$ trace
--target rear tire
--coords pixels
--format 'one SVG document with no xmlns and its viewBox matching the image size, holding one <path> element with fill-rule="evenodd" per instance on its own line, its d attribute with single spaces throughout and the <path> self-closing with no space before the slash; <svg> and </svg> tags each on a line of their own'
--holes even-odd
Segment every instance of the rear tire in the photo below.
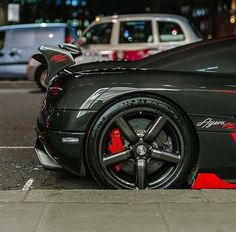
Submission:
<svg viewBox="0 0 236 232">
<path fill-rule="evenodd" d="M 193 164 L 195 148 L 194 136 L 189 123 L 184 114 L 178 108 L 164 100 L 147 95 L 147 96 L 127 98 L 111 105 L 100 114 L 95 121 L 90 130 L 87 141 L 87 163 L 92 174 L 99 184 L 106 188 L 125 189 L 145 189 L 168 188 L 176 188 L 180 186 L 185 182 Z M 111 144 L 115 143 L 111 134 L 115 129 L 119 138 L 116 147 Z M 113 148 L 113 153 L 111 150 L 111 145 Z M 118 148 L 122 144 L 122 148 Z M 118 150 L 114 152 L 115 151 L 117 146 Z"/>
<path fill-rule="evenodd" d="M 46 92 L 47 88 L 47 86 L 45 82 L 46 77 L 47 73 L 47 70 L 45 66 L 42 65 L 38 67 L 35 73 L 35 80 L 38 86 L 41 90 L 42 92 Z"/>
</svg>

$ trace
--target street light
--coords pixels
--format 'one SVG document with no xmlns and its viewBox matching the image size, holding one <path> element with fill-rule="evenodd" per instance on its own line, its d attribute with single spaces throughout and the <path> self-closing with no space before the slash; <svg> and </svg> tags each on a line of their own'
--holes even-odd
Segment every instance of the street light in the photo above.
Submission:
<svg viewBox="0 0 236 232">
<path fill-rule="evenodd" d="M 231 2 L 230 17 L 230 23 L 232 24 L 236 23 L 236 0 L 232 0 Z"/>
</svg>

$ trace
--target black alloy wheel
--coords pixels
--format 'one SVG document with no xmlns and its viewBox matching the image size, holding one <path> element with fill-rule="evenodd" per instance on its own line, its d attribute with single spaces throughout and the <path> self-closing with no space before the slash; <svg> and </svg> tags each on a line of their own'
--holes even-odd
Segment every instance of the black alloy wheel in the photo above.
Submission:
<svg viewBox="0 0 236 232">
<path fill-rule="evenodd" d="M 92 174 L 99 183 L 106 188 L 144 189 L 167 188 L 179 187 L 186 179 L 193 164 L 195 145 L 191 128 L 184 115 L 174 106 L 160 99 L 147 96 L 145 97 L 136 97 L 122 100 L 112 105 L 108 108 L 100 115 L 90 131 L 87 141 L 87 161 Z"/>
</svg>

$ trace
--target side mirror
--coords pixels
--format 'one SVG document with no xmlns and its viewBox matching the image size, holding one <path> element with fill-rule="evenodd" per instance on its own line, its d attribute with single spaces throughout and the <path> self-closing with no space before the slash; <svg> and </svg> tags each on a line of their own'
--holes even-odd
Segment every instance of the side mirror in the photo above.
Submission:
<svg viewBox="0 0 236 232">
<path fill-rule="evenodd" d="M 79 41 L 77 42 L 79 46 L 81 46 L 85 45 L 87 41 L 86 37 L 81 37 L 77 40 Z"/>
</svg>

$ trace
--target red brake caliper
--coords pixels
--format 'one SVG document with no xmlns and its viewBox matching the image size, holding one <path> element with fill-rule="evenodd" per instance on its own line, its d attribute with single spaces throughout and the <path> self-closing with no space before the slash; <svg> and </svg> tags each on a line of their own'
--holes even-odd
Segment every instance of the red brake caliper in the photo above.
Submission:
<svg viewBox="0 0 236 232">
<path fill-rule="evenodd" d="M 111 143 L 108 147 L 108 150 L 113 154 L 115 154 L 122 151 L 123 150 L 123 146 L 121 138 L 121 133 L 119 129 L 118 128 L 115 128 L 111 131 L 110 135 Z M 120 172 L 121 167 L 120 164 L 115 164 L 114 167 L 115 172 Z"/>
</svg>

